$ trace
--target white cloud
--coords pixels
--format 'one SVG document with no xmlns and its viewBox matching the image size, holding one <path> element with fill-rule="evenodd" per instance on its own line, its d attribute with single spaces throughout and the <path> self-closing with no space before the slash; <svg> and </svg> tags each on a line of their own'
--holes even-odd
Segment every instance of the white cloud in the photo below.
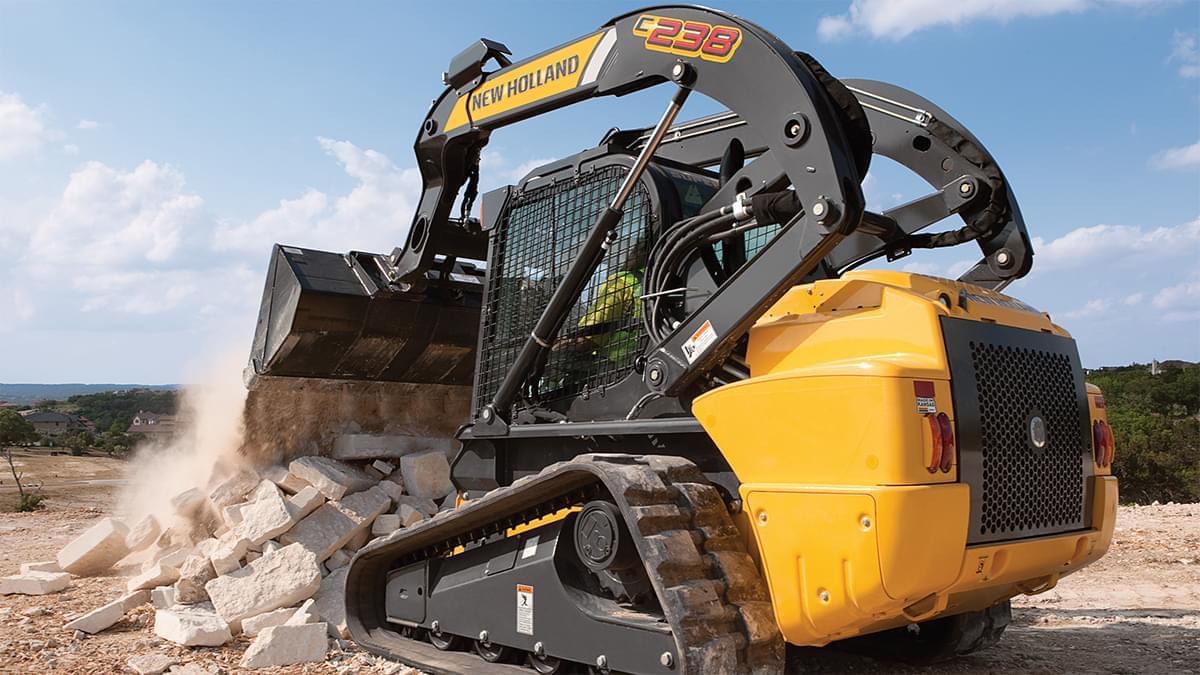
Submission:
<svg viewBox="0 0 1200 675">
<path fill-rule="evenodd" d="M 114 169 L 100 162 L 87 162 L 72 174 L 58 204 L 33 232 L 24 261 L 38 276 L 55 276 L 67 265 L 77 274 L 135 264 L 163 264 L 179 254 L 185 240 L 207 226 L 203 200 L 186 190 L 183 175 L 172 167 L 147 160 L 128 172 Z"/>
<path fill-rule="evenodd" d="M 1124 298 L 1123 303 L 1129 306 L 1135 306 L 1141 303 L 1145 299 L 1145 294 L 1141 292 L 1136 292 Z"/>
<path fill-rule="evenodd" d="M 1176 30 L 1172 37 L 1172 50 L 1167 62 L 1179 64 L 1179 75 L 1186 78 L 1195 78 L 1200 77 L 1200 52 L 1197 48 L 1197 39 L 1195 34 L 1189 34 Z"/>
<path fill-rule="evenodd" d="M 1188 169 L 1200 166 L 1200 142 L 1189 145 L 1165 150 L 1154 155 L 1151 160 L 1151 164 L 1154 168 L 1166 170 L 1179 169 Z"/>
<path fill-rule="evenodd" d="M 319 145 L 340 163 L 347 174 L 358 181 L 350 192 L 331 200 L 325 193 L 311 188 L 298 198 L 281 200 L 277 206 L 244 223 L 223 222 L 216 230 L 213 245 L 217 251 L 237 250 L 261 254 L 276 242 L 333 250 L 362 250 L 386 253 L 404 241 L 415 206 L 412 197 L 420 193 L 421 179 L 417 168 L 398 168 L 386 155 L 371 149 L 362 149 L 350 142 L 318 137 Z"/>
<path fill-rule="evenodd" d="M 74 144 L 64 144 L 62 149 L 65 154 L 73 156 L 79 154 L 79 146 Z"/>
<path fill-rule="evenodd" d="M 34 314 L 34 306 L 26 292 L 19 288 L 0 289 L 0 333 L 12 331 L 19 325 L 31 319 Z"/>
<path fill-rule="evenodd" d="M 976 20 L 990 20 L 1005 21 L 1021 17 L 1037 17 L 1069 12 L 1079 12 L 1095 6 L 1115 4 L 1137 6 L 1157 5 L 1163 0 L 852 0 L 846 13 L 823 16 L 818 23 L 817 32 L 822 40 L 838 40 L 857 33 L 865 33 L 877 38 L 899 40 L 925 28 L 943 24 L 957 26 Z"/>
<path fill-rule="evenodd" d="M 1169 321 L 1191 321 L 1200 320 L 1200 280 L 1192 280 L 1164 288 L 1157 292 L 1152 300 L 1152 304 L 1156 309 L 1163 310 L 1162 319 Z"/>
<path fill-rule="evenodd" d="M 77 123 L 76 128 L 80 130 L 92 130 L 97 128 L 101 125 L 97 121 L 86 119 L 82 119 Z"/>
<path fill-rule="evenodd" d="M 45 106 L 32 107 L 26 104 L 19 95 L 0 92 L 0 161 L 13 159 L 20 156 L 32 154 L 39 150 L 47 143 L 61 138 L 61 133 L 50 128 Z"/>
<path fill-rule="evenodd" d="M 1078 228 L 1048 242 L 1039 237 L 1033 239 L 1034 269 L 1037 273 L 1091 266 L 1107 266 L 1119 263 L 1124 259 L 1143 261 L 1148 257 L 1157 262 L 1179 256 L 1197 256 L 1200 252 L 1200 218 L 1177 226 L 1146 229 L 1137 226 L 1101 225 Z"/>
<path fill-rule="evenodd" d="M 1102 299 L 1091 299 L 1087 303 L 1081 307 L 1063 313 L 1063 317 L 1069 319 L 1079 319 L 1088 318 L 1100 315 L 1106 312 L 1109 306 L 1109 301 Z"/>
</svg>

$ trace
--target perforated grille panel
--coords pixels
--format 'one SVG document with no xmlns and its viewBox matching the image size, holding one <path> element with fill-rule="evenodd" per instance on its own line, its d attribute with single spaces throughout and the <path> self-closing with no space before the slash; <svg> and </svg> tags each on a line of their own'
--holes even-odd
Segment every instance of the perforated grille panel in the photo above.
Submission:
<svg viewBox="0 0 1200 675">
<path fill-rule="evenodd" d="M 618 190 L 626 171 L 624 167 L 607 167 L 517 196 L 494 234 L 482 325 L 480 359 L 475 392 L 477 408 L 489 403 L 598 216 Z M 641 277 L 649 247 L 652 211 L 645 187 L 640 184 L 627 200 L 616 240 L 568 316 L 533 391 L 526 393 L 530 401 L 544 405 L 616 383 L 631 371 L 643 337 L 640 314 Z"/>
<path fill-rule="evenodd" d="M 1080 421 L 1072 385 L 1071 363 L 1066 355 L 1015 347 L 973 342 L 971 346 L 981 412 L 983 468 L 980 534 L 1015 533 L 1078 524 L 1082 507 L 1082 440 L 1078 432 Z M 1046 431 L 1045 447 L 1039 450 L 1030 439 L 1034 416 L 1042 417 Z"/>
<path fill-rule="evenodd" d="M 943 320 L 950 357 L 960 444 L 960 479 L 971 485 L 972 509 L 970 540 L 975 542 L 1004 540 L 1084 528 L 1087 479 L 1091 473 L 1087 411 L 1081 371 L 1073 342 L 1067 338 L 963 320 Z"/>
</svg>

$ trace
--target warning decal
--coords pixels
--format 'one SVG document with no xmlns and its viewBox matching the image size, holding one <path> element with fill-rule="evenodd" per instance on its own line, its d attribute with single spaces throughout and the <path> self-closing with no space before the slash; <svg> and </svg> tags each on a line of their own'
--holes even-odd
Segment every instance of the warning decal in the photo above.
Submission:
<svg viewBox="0 0 1200 675">
<path fill-rule="evenodd" d="M 936 405 L 934 383 L 929 381 L 914 381 L 914 391 L 916 399 L 916 409 L 918 413 L 936 413 L 937 409 Z"/>
<path fill-rule="evenodd" d="M 516 624 L 516 629 L 518 633 L 528 635 L 533 635 L 533 618 L 534 614 L 533 599 L 533 595 L 534 587 L 527 585 L 516 585 L 517 597 Z"/>
<path fill-rule="evenodd" d="M 692 363 L 701 355 L 713 344 L 717 341 L 717 334 L 710 321 L 706 320 L 688 339 L 681 348 L 689 363 Z"/>
</svg>

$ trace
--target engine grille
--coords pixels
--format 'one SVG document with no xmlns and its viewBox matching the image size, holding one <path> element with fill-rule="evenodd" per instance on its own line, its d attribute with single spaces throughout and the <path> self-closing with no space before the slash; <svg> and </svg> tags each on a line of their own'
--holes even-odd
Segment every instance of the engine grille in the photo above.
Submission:
<svg viewBox="0 0 1200 675">
<path fill-rule="evenodd" d="M 1075 530 L 1087 527 L 1085 508 L 1091 468 L 1091 453 L 1086 398 L 1081 369 L 1073 340 L 1053 335 L 964 320 L 944 319 L 943 324 L 950 359 L 959 442 L 959 479 L 971 485 L 971 544 Z M 1044 421 L 1044 445 L 1039 448 L 1030 429 L 1036 417 Z"/>
<path fill-rule="evenodd" d="M 616 193 L 628 169 L 622 166 L 609 166 L 527 192 L 515 199 L 493 235 L 481 329 L 481 346 L 475 393 L 476 410 L 489 403 L 600 213 Z M 636 297 L 640 296 L 641 271 L 649 246 L 652 209 L 646 188 L 640 182 L 625 204 L 616 239 L 564 323 L 554 350 L 550 351 L 532 400 L 542 405 L 568 399 L 585 390 L 593 390 L 615 384 L 632 370 L 643 335 Z M 573 348 L 568 342 L 586 336 L 596 348 Z"/>
</svg>

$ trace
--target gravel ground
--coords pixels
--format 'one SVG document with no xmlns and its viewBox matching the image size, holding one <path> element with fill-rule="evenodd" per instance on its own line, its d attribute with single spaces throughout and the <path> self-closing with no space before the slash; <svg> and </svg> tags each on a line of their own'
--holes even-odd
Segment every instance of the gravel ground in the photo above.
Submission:
<svg viewBox="0 0 1200 675">
<path fill-rule="evenodd" d="M 1088 672 L 1113 673 L 1142 672 L 1200 673 L 1200 504 L 1120 507 L 1114 544 L 1107 556 L 1042 595 L 1014 599 L 1014 621 L 998 646 L 976 655 L 932 668 L 911 668 L 827 650 L 804 650 L 798 663 L 808 670 L 823 672 L 945 672 L 1030 673 Z M 49 596 L 0 596 L 0 672 L 125 673 L 129 656 L 160 653 L 197 668 L 194 672 L 241 672 L 237 665 L 250 640 L 242 636 L 221 648 L 187 649 L 159 639 L 153 633 L 153 610 L 147 606 L 135 610 L 106 632 L 79 640 L 61 627 L 73 614 L 87 611 L 119 596 L 134 566 L 115 569 L 112 576 L 76 579 L 65 592 Z M 57 458 L 27 463 L 44 474 L 51 497 L 45 510 L 34 513 L 0 513 L 0 574 L 17 573 L 20 563 L 53 559 L 59 548 L 107 512 L 118 484 L 109 480 L 114 468 L 108 459 L 91 462 L 99 482 L 89 482 L 88 458 Z M 367 655 L 348 643 L 332 643 L 327 662 L 258 672 L 297 673 L 416 673 L 410 669 Z M 73 468 L 56 484 L 54 468 L 69 461 Z"/>
</svg>

